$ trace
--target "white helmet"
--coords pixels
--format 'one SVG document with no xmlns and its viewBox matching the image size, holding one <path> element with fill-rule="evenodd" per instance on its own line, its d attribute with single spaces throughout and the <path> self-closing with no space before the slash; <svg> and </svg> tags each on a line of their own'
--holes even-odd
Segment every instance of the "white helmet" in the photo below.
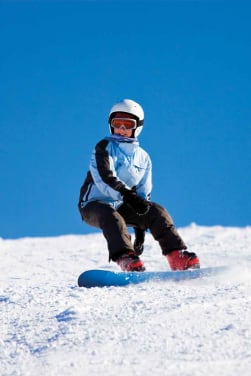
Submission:
<svg viewBox="0 0 251 376">
<path fill-rule="evenodd" d="M 113 105 L 110 111 L 109 118 L 109 122 L 110 132 L 113 133 L 113 129 L 111 126 L 111 121 L 114 117 L 117 112 L 120 112 L 129 114 L 133 116 L 137 121 L 137 126 L 133 133 L 133 137 L 137 137 L 141 132 L 143 127 L 144 119 L 144 112 L 142 108 L 139 104 L 132 100 L 129 99 L 125 99 L 120 101 Z"/>
</svg>

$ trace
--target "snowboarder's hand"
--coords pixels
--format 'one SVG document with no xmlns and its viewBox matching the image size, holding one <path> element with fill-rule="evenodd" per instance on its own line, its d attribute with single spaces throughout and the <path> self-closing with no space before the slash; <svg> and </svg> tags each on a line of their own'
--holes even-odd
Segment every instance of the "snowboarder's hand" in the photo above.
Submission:
<svg viewBox="0 0 251 376">
<path fill-rule="evenodd" d="M 123 188 L 122 192 L 121 190 L 121 194 L 123 197 L 123 202 L 129 206 L 139 215 L 144 215 L 149 211 L 151 204 L 150 202 L 137 195 L 135 191 L 126 189 L 127 188 Z"/>
<path fill-rule="evenodd" d="M 146 231 L 138 227 L 134 227 L 135 237 L 134 244 L 134 250 L 136 255 L 139 256 L 143 253 L 144 249 L 145 232 Z"/>
</svg>

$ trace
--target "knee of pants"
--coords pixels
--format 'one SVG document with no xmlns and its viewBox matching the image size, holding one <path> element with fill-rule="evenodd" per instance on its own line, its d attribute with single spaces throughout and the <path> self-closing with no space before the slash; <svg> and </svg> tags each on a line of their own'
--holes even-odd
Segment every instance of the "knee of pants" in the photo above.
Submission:
<svg viewBox="0 0 251 376">
<path fill-rule="evenodd" d="M 165 220 L 165 222 L 169 224 L 169 225 L 173 225 L 173 220 L 171 216 L 164 207 L 158 204 L 159 203 L 152 202 L 152 204 L 151 208 L 149 212 L 150 216 L 156 219 L 157 219 L 161 218 Z"/>
<path fill-rule="evenodd" d="M 83 208 L 81 210 L 81 215 L 83 220 L 89 225 L 103 229 L 112 229 L 116 230 L 118 228 L 124 229 L 126 227 L 125 222 L 123 218 L 111 205 L 104 203 L 95 201 L 88 204 Z"/>
</svg>

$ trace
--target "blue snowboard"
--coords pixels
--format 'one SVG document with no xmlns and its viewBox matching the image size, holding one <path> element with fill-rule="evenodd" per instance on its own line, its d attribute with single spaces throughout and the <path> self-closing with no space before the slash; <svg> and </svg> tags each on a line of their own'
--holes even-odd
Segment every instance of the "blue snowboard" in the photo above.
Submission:
<svg viewBox="0 0 251 376">
<path fill-rule="evenodd" d="M 219 267 L 210 267 L 199 269 L 188 270 L 184 271 L 180 271 L 140 272 L 115 272 L 103 270 L 89 270 L 84 272 L 80 275 L 78 279 L 78 283 L 79 287 L 98 287 L 121 286 L 125 286 L 131 284 L 138 284 L 143 282 L 154 281 L 178 281 L 199 278 L 218 274 L 228 269 L 226 268 L 228 267 L 223 266 Z"/>
</svg>

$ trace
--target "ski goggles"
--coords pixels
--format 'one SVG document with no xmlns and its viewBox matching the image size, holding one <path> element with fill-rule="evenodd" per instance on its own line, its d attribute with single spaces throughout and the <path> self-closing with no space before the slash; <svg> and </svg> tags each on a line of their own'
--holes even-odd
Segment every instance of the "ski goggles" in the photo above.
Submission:
<svg viewBox="0 0 251 376">
<path fill-rule="evenodd" d="M 127 118 L 113 118 L 111 121 L 111 126 L 114 128 L 119 129 L 123 128 L 121 129 L 131 130 L 136 129 L 137 125 L 137 121 L 135 119 Z"/>
</svg>

